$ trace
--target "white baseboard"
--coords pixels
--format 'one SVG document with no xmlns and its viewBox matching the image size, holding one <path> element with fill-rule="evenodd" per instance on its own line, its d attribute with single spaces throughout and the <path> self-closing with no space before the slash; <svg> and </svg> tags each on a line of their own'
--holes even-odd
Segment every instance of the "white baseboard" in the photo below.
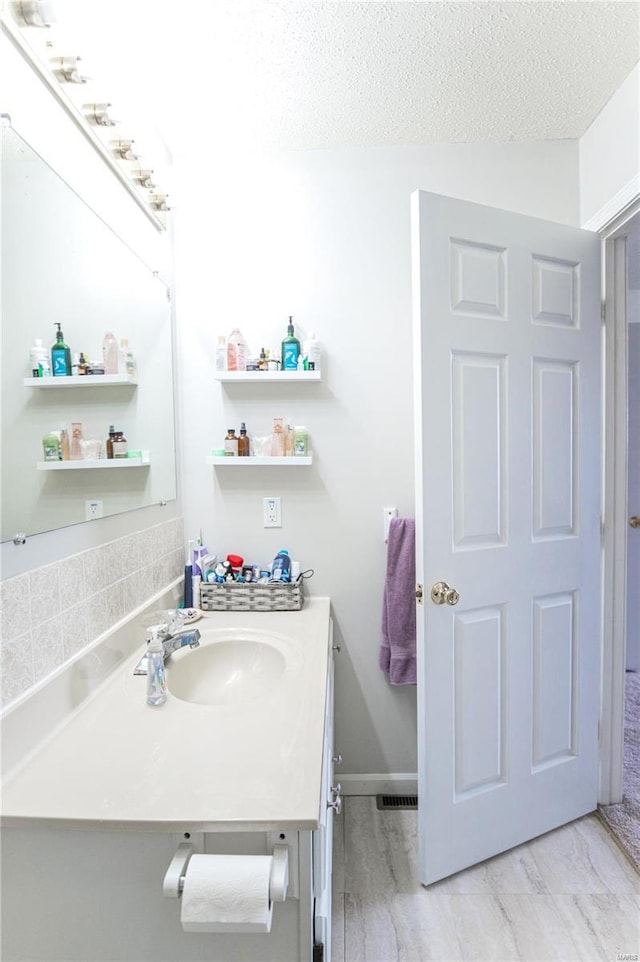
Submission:
<svg viewBox="0 0 640 962">
<path fill-rule="evenodd" d="M 336 769 L 335 779 L 340 781 L 343 796 L 356 795 L 399 794 L 417 794 L 417 773 L 374 773 L 352 774 L 338 774 L 340 769 Z"/>
</svg>

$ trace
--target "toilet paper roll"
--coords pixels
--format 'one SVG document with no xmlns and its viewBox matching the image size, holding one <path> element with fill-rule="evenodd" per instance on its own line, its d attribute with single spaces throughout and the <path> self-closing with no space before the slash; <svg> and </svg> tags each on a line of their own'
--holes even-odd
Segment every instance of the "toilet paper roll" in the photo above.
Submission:
<svg viewBox="0 0 640 962">
<path fill-rule="evenodd" d="M 188 863 L 181 900 L 181 921 L 184 931 L 220 933 L 229 932 L 249 933 L 270 932 L 273 909 L 269 895 L 269 884 L 272 861 L 272 856 L 226 855 L 193 855 Z"/>
</svg>

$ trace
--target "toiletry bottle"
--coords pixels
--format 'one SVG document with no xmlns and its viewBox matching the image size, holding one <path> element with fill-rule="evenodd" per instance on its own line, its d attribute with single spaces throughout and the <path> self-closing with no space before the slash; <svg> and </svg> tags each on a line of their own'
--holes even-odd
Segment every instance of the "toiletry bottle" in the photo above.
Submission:
<svg viewBox="0 0 640 962">
<path fill-rule="evenodd" d="M 246 426 L 244 422 L 242 422 L 240 428 L 240 435 L 238 439 L 238 448 L 237 452 L 238 456 L 243 456 L 248 457 L 250 453 L 250 441 L 247 432 Z"/>
<path fill-rule="evenodd" d="M 45 366 L 49 368 L 48 352 L 43 344 L 42 339 L 36 338 L 33 345 L 30 349 L 29 356 L 29 360 L 30 376 L 35 377 L 44 377 L 43 373 Z"/>
<path fill-rule="evenodd" d="M 62 461 L 70 461 L 70 447 L 69 438 L 67 430 L 63 428 L 60 434 L 60 456 Z"/>
<path fill-rule="evenodd" d="M 72 376 L 78 376 L 80 372 L 79 366 L 80 364 L 80 354 L 76 352 L 72 356 Z"/>
<path fill-rule="evenodd" d="M 319 343 L 315 338 L 315 333 L 311 331 L 308 338 L 303 343 L 303 353 L 307 361 L 307 369 L 312 369 L 319 372 L 321 366 L 320 347 Z M 313 368 L 310 367 L 313 363 Z"/>
<path fill-rule="evenodd" d="M 44 461 L 56 461 L 60 460 L 60 442 L 57 433 L 52 431 L 43 437 L 43 445 Z"/>
<path fill-rule="evenodd" d="M 229 336 L 227 344 L 227 369 L 230 371 L 246 371 L 247 349 L 247 345 L 239 329 L 234 328 Z"/>
<path fill-rule="evenodd" d="M 64 336 L 59 322 L 55 322 L 55 326 L 57 326 L 56 341 L 51 350 L 51 364 L 53 376 L 71 376 L 71 370 L 72 366 L 70 348 L 64 343 Z"/>
<path fill-rule="evenodd" d="M 273 420 L 273 428 L 271 450 L 271 457 L 285 457 L 285 438 L 283 418 L 279 417 L 275 417 Z"/>
<path fill-rule="evenodd" d="M 262 347 L 260 352 L 259 359 L 259 371 L 268 371 L 268 360 L 266 352 L 264 347 Z"/>
<path fill-rule="evenodd" d="M 287 417 L 287 425 L 285 435 L 285 456 L 289 457 L 294 455 L 295 451 L 295 432 L 293 427 L 291 424 L 291 419 Z"/>
<path fill-rule="evenodd" d="M 113 458 L 116 459 L 126 458 L 128 450 L 128 443 L 122 431 L 116 432 L 112 442 Z"/>
<path fill-rule="evenodd" d="M 118 346 L 117 341 L 112 332 L 107 332 L 103 340 L 103 355 L 104 373 L 107 375 L 118 374 Z"/>
<path fill-rule="evenodd" d="M 306 426 L 296 426 L 295 431 L 294 452 L 295 456 L 308 456 L 309 450 L 309 445 L 308 432 Z"/>
<path fill-rule="evenodd" d="M 160 635 L 163 626 L 153 626 L 149 629 L 151 636 L 147 649 L 147 704 L 154 707 L 161 705 L 166 701 L 167 695 L 166 677 L 165 672 L 163 647 Z"/>
<path fill-rule="evenodd" d="M 113 448 L 113 444 L 116 433 L 113 425 L 110 425 L 109 430 L 108 438 L 106 442 L 106 455 L 107 459 L 113 459 L 114 455 Z"/>
<path fill-rule="evenodd" d="M 82 424 L 81 422 L 73 422 L 71 423 L 70 456 L 71 460 L 80 460 L 82 457 L 82 449 L 81 442 L 83 437 Z"/>
<path fill-rule="evenodd" d="M 227 370 L 227 346 L 226 337 L 223 335 L 218 335 L 216 353 L 216 371 L 220 372 Z"/>
<path fill-rule="evenodd" d="M 287 549 L 281 549 L 275 557 L 272 564 L 271 581 L 290 582 L 291 578 L 291 561 Z"/>
<path fill-rule="evenodd" d="M 191 608 L 193 605 L 193 566 L 191 562 L 191 549 L 189 549 L 185 566 L 184 571 L 183 604 L 184 608 Z"/>
<path fill-rule="evenodd" d="M 225 440 L 225 456 L 238 456 L 238 438 L 236 437 L 234 428 L 229 428 Z"/>
<path fill-rule="evenodd" d="M 295 337 L 292 316 L 289 316 L 289 323 L 287 329 L 287 335 L 283 340 L 281 344 L 281 362 L 282 370 L 297 370 L 300 351 L 300 345 L 299 340 Z"/>
<path fill-rule="evenodd" d="M 79 368 L 78 375 L 82 376 L 87 374 L 88 366 L 89 366 L 86 358 L 83 352 L 80 352 L 79 359 Z"/>
<path fill-rule="evenodd" d="M 192 607 L 196 608 L 200 608 L 201 596 L 200 591 L 202 579 L 201 575 L 194 574 L 192 577 Z"/>
</svg>

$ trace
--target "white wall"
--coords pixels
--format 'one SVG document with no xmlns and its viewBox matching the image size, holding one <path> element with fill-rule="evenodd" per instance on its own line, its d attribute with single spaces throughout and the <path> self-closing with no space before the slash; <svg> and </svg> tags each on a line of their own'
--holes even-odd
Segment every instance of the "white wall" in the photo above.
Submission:
<svg viewBox="0 0 640 962">
<path fill-rule="evenodd" d="M 579 142 L 580 182 L 580 224 L 597 231 L 627 203 L 640 192 L 640 64 L 638 64 L 591 125 Z"/>
<path fill-rule="evenodd" d="M 177 158 L 175 172 L 177 313 L 184 420 L 185 524 L 187 537 L 202 533 L 209 548 L 224 556 L 231 551 L 265 562 L 282 546 L 315 571 L 310 590 L 331 596 L 341 650 L 336 666 L 337 748 L 343 753 L 345 773 L 416 772 L 415 688 L 392 688 L 377 666 L 385 558 L 381 509 L 394 504 L 402 515 L 413 515 L 413 418 L 412 405 L 409 195 L 418 187 L 571 224 L 579 223 L 577 145 L 574 141 L 537 144 L 476 144 L 259 156 L 212 155 L 207 162 L 207 179 L 194 178 L 190 160 Z M 221 385 L 213 379 L 216 336 L 238 324 L 254 351 L 280 343 L 289 313 L 304 332 L 313 329 L 324 347 L 326 362 L 321 385 Z M 310 469 L 265 468 L 246 471 L 205 466 L 204 457 L 221 444 L 226 428 L 245 419 L 250 433 L 267 433 L 274 415 L 289 416 L 309 429 L 316 460 Z M 261 499 L 269 494 L 282 496 L 283 528 L 274 532 L 262 529 Z"/>
</svg>

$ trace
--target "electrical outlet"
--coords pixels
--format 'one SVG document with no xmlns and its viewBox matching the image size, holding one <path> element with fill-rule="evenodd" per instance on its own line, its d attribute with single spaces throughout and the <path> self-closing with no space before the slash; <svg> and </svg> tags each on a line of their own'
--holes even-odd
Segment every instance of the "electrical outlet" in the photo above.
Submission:
<svg viewBox="0 0 640 962">
<path fill-rule="evenodd" d="M 281 501 L 280 497 L 263 498 L 263 526 L 267 528 L 282 527 L 281 512 Z"/>
<path fill-rule="evenodd" d="M 85 501 L 85 520 L 89 521 L 98 519 L 103 517 L 103 503 L 101 500 Z"/>
</svg>

